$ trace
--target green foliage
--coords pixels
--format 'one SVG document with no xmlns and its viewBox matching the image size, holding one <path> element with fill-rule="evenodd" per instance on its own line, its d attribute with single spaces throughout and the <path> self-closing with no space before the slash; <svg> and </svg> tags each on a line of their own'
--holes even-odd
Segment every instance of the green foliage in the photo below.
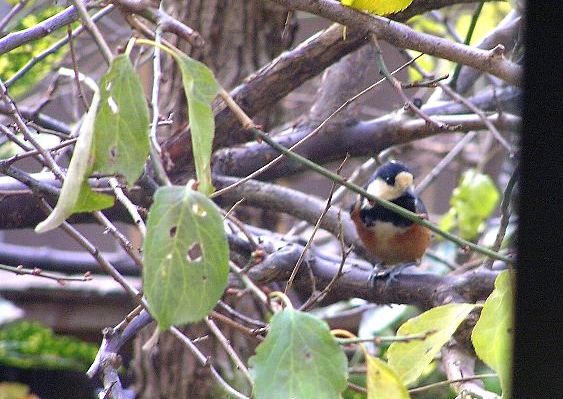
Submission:
<svg viewBox="0 0 563 399">
<path fill-rule="evenodd" d="M 97 350 L 96 346 L 81 341 L 75 338 L 55 335 L 51 330 L 35 322 L 24 321 L 7 325 L 0 329 L 0 364 L 14 367 L 25 368 L 63 369 L 85 371 L 94 360 Z"/>
<path fill-rule="evenodd" d="M 31 59 L 45 50 L 63 37 L 62 29 L 60 32 L 56 32 L 18 47 L 10 51 L 8 56 L 0 57 L 0 78 L 3 82 L 7 80 Z M 37 83 L 41 81 L 63 57 L 64 53 L 51 55 L 35 66 L 32 73 L 28 73 L 14 83 L 10 88 L 10 94 L 14 97 L 18 97 L 33 87 Z M 29 28 L 63 10 L 63 7 L 57 6 L 53 6 L 34 11 L 33 13 L 22 18 L 11 30 L 17 31 Z"/>
<path fill-rule="evenodd" d="M 395 342 L 391 344 L 387 352 L 389 364 L 405 384 L 409 384 L 417 380 L 426 368 L 434 359 L 443 345 L 448 341 L 475 305 L 453 303 L 433 308 L 406 322 L 397 330 L 397 336 L 420 336 L 425 338 L 412 340 L 405 342 Z"/>
<path fill-rule="evenodd" d="M 179 65 L 182 76 L 183 84 L 188 106 L 188 114 L 190 125 L 192 146 L 197 177 L 199 185 L 198 190 L 207 195 L 214 191 L 212 183 L 211 176 L 210 163 L 215 126 L 213 112 L 211 107 L 211 103 L 216 96 L 219 90 L 219 85 L 216 81 L 211 71 L 202 63 L 193 59 L 182 53 L 174 53 L 174 57 Z"/>
<path fill-rule="evenodd" d="M 291 398 L 300 399 L 319 398 L 328 399 L 332 398 L 337 399 L 346 387 L 347 373 L 347 358 L 332 336 L 326 323 L 309 314 L 291 309 L 286 309 L 273 316 L 270 325 L 270 331 L 264 341 L 258 346 L 255 356 L 250 359 L 251 370 L 255 378 L 255 385 L 254 394 L 257 399 L 284 399 Z"/>
<path fill-rule="evenodd" d="M 499 200 L 500 195 L 494 183 L 489 177 L 474 170 L 470 169 L 463 174 L 461 178 L 458 186 L 453 192 L 450 201 L 451 208 L 442 218 L 440 222 L 440 228 L 444 230 L 449 231 L 457 227 L 461 236 L 466 239 L 474 239 L 484 226 L 484 222 L 493 212 Z"/>
<path fill-rule="evenodd" d="M 164 330 L 172 325 L 199 321 L 214 307 L 223 293 L 228 281 L 229 263 L 229 252 L 223 224 L 223 219 L 214 203 L 202 194 L 185 187 L 160 187 L 156 193 L 147 221 L 147 233 L 144 243 L 144 266 L 143 270 L 144 290 L 151 313 L 159 323 L 160 329 Z"/>
<path fill-rule="evenodd" d="M 107 73 L 102 77 L 100 85 L 100 103 L 94 125 L 94 133 L 93 152 L 94 162 L 92 170 L 104 174 L 115 174 L 122 175 L 130 187 L 135 182 L 142 172 L 149 150 L 149 114 L 140 80 L 126 54 L 115 57 Z"/>
<path fill-rule="evenodd" d="M 368 399 L 409 399 L 410 397 L 406 387 L 401 381 L 393 369 L 382 360 L 367 354 L 366 363 L 367 361 L 367 377 Z"/>
<path fill-rule="evenodd" d="M 113 198 L 105 195 L 93 192 L 88 185 L 87 178 L 91 172 L 93 161 L 92 153 L 91 149 L 94 135 L 94 123 L 100 100 L 99 91 L 95 91 L 90 108 L 85 116 L 81 125 L 79 134 L 60 195 L 55 208 L 47 218 L 36 226 L 35 231 L 41 233 L 49 231 L 57 227 L 65 221 L 74 212 L 102 209 L 113 205 Z"/>
<path fill-rule="evenodd" d="M 496 277 L 495 288 L 484 304 L 480 317 L 472 333 L 472 340 L 477 356 L 499 374 L 503 395 L 506 399 L 510 397 L 511 385 L 512 348 L 514 327 L 513 316 L 514 289 L 513 291 L 514 274 L 509 271 L 503 271 Z"/>
<path fill-rule="evenodd" d="M 148 111 L 140 81 L 126 55 L 120 55 L 114 59 L 108 71 L 102 78 L 100 91 L 95 92 L 91 105 L 81 125 L 79 135 L 57 205 L 48 218 L 37 226 L 35 231 L 41 233 L 55 228 L 73 213 L 99 210 L 112 206 L 114 201 L 113 197 L 91 191 L 87 178 L 95 171 L 107 174 L 123 175 L 129 184 L 133 184 L 141 173 L 148 154 L 148 132 L 149 126 Z"/>
<path fill-rule="evenodd" d="M 470 41 L 470 45 L 475 45 L 482 41 L 484 37 L 492 31 L 512 8 L 511 3 L 499 1 L 496 2 L 485 2 L 482 9 L 476 26 Z M 472 19 L 472 13 L 465 13 L 460 15 L 455 24 L 456 30 L 463 39 L 465 37 Z"/>
</svg>

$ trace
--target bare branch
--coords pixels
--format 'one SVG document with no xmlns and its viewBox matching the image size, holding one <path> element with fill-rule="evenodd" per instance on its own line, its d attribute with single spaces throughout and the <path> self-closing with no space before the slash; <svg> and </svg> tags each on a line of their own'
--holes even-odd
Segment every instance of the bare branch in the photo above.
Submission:
<svg viewBox="0 0 563 399">
<path fill-rule="evenodd" d="M 310 12 L 355 29 L 363 29 L 375 33 L 378 38 L 385 40 L 397 47 L 419 51 L 426 54 L 446 59 L 458 63 L 470 66 L 498 77 L 513 85 L 521 86 L 522 67 L 507 60 L 495 49 L 488 51 L 477 49 L 431 35 L 416 31 L 403 24 L 379 17 L 359 12 L 351 8 L 343 6 L 338 2 L 333 0 L 272 0 L 277 3 L 297 10 Z"/>
</svg>

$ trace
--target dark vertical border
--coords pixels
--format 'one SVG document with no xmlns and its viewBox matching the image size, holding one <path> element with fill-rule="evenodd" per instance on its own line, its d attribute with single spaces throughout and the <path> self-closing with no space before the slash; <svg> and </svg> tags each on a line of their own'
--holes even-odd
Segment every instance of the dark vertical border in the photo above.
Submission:
<svg viewBox="0 0 563 399">
<path fill-rule="evenodd" d="M 563 398 L 563 2 L 559 0 L 528 0 L 525 66 L 525 90 L 523 116 L 523 128 L 519 240 L 516 310 L 516 328 L 513 397 L 517 399 Z"/>
</svg>

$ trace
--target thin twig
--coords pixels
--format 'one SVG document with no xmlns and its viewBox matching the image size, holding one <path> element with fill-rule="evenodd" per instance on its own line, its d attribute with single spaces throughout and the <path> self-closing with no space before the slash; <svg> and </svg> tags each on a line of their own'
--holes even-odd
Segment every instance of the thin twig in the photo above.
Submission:
<svg viewBox="0 0 563 399">
<path fill-rule="evenodd" d="M 263 304 L 268 304 L 268 298 L 266 294 L 245 274 L 243 272 L 238 266 L 234 264 L 231 260 L 229 263 L 231 269 L 241 280 L 247 289 L 248 288 Z"/>
<path fill-rule="evenodd" d="M 26 140 L 30 142 L 33 146 L 42 156 L 42 161 L 46 167 L 48 167 L 57 178 L 62 181 L 64 178 L 63 174 L 60 168 L 56 163 L 51 154 L 47 152 L 33 136 L 33 135 L 25 123 L 14 102 L 7 92 L 7 88 L 0 79 L 0 99 L 4 100 L 13 119 Z"/>
<path fill-rule="evenodd" d="M 78 96 L 83 107 L 83 111 L 88 110 L 89 106 L 84 95 L 79 77 L 78 66 L 75 51 L 74 51 L 72 31 L 70 24 L 67 28 L 67 33 L 69 48 L 70 56 L 71 54 L 72 65 L 74 72 L 74 80 L 76 87 Z"/>
<path fill-rule="evenodd" d="M 80 277 L 76 276 L 68 276 L 49 273 L 45 273 L 42 269 L 39 268 L 27 269 L 20 265 L 16 267 L 0 264 L 0 270 L 11 272 L 18 275 L 30 275 L 44 278 L 54 280 L 62 286 L 67 281 L 77 281 L 83 282 L 92 280 L 92 275 L 88 272 L 84 273 L 84 275 Z"/>
<path fill-rule="evenodd" d="M 103 36 L 90 16 L 84 4 L 81 0 L 71 0 L 77 10 L 83 25 L 85 25 L 101 52 L 107 64 L 111 64 L 113 57 L 111 50 L 108 45 Z"/>
<path fill-rule="evenodd" d="M 126 209 L 141 233 L 144 238 L 146 235 L 146 227 L 144 222 L 138 211 L 137 207 L 125 194 L 118 181 L 115 177 L 109 178 L 109 183 L 112 188 L 117 199 Z"/>
<path fill-rule="evenodd" d="M 432 389 L 438 387 L 449 385 L 453 383 L 469 381 L 486 378 L 498 378 L 498 375 L 493 373 L 487 373 L 483 374 L 478 374 L 468 377 L 461 378 L 442 381 L 422 386 L 414 388 L 409 389 L 409 393 L 416 393 L 421 392 Z"/>
<path fill-rule="evenodd" d="M 380 71 L 395 89 L 405 104 L 405 108 L 411 111 L 430 124 L 435 126 L 440 130 L 453 130 L 453 128 L 442 122 L 437 121 L 433 119 L 419 108 L 408 98 L 403 89 L 402 83 L 390 74 L 385 64 L 380 46 L 377 37 L 374 33 L 370 33 L 369 36 L 371 42 L 375 50 L 376 61 Z"/>
<path fill-rule="evenodd" d="M 357 168 L 353 172 L 347 180 L 351 182 L 363 186 L 368 177 L 370 176 L 377 165 L 375 158 L 370 158 Z M 301 221 L 291 228 L 285 235 L 285 237 L 294 236 L 304 231 L 309 224 L 305 221 Z M 331 204 L 334 205 L 340 202 L 348 191 L 347 187 L 341 186 L 333 193 Z"/>
<path fill-rule="evenodd" d="M 160 46 L 162 39 L 162 27 L 159 19 L 156 26 L 154 39 L 156 44 L 153 50 L 153 82 L 151 98 L 152 116 L 152 123 L 149 134 L 150 144 L 150 158 L 155 171 L 155 176 L 160 183 L 170 187 L 171 183 L 162 164 L 160 143 L 159 145 L 158 140 L 157 131 L 160 112 L 159 109 L 159 97 L 161 77 L 161 51 Z M 158 10 L 162 10 L 164 6 L 164 0 L 162 0 Z"/>
<path fill-rule="evenodd" d="M 221 300 L 217 303 L 220 307 L 232 316 L 243 321 L 248 324 L 252 325 L 257 328 L 263 328 L 268 325 L 260 320 L 253 319 L 241 313 L 234 309 L 223 301 Z"/>
<path fill-rule="evenodd" d="M 484 5 L 484 0 L 477 5 L 477 6 L 472 17 L 464 42 L 464 45 L 469 45 L 473 36 L 474 31 L 481 13 L 482 9 Z M 462 65 L 461 63 L 457 63 L 456 67 L 455 67 L 451 82 L 450 83 L 450 87 L 454 89 L 456 88 L 457 82 L 460 72 Z"/>
<path fill-rule="evenodd" d="M 263 341 L 263 337 L 257 334 L 257 329 L 251 329 L 240 324 L 226 316 L 220 313 L 215 311 L 210 311 L 209 318 L 217 320 L 224 324 L 228 325 L 229 327 L 233 328 L 256 341 L 260 342 Z"/>
<path fill-rule="evenodd" d="M 499 251 L 505 236 L 507 228 L 509 224 L 511 214 L 510 210 L 510 206 L 512 195 L 513 190 L 518 180 L 519 176 L 519 167 L 517 166 L 514 170 L 507 184 L 506 188 L 504 192 L 503 197 L 501 204 L 501 215 L 499 229 L 494 242 L 491 249 L 495 251 Z M 493 260 L 487 258 L 483 263 L 483 267 L 488 268 L 492 268 Z"/>
<path fill-rule="evenodd" d="M 2 36 L 3 31 L 11 20 L 19 11 L 23 9 L 28 2 L 30 0 L 21 0 L 18 4 L 14 5 L 10 11 L 0 20 L 0 36 Z"/>
<path fill-rule="evenodd" d="M 418 185 L 415 190 L 417 194 L 422 194 L 456 157 L 460 153 L 461 153 L 467 144 L 472 141 L 476 134 L 475 132 L 469 132 L 463 136 L 461 140 L 459 140 L 449 152 L 423 179 Z"/>
<path fill-rule="evenodd" d="M 9 79 L 5 83 L 8 88 L 12 85 L 39 62 L 60 49 L 69 42 L 69 37 L 67 36 L 54 44 L 42 52 L 34 56 L 21 68 Z M 108 14 L 114 9 L 114 5 L 110 4 L 102 9 L 92 16 L 92 21 L 97 21 Z M 83 25 L 81 25 L 72 31 L 72 37 L 76 38 L 79 35 L 86 29 Z"/>
<path fill-rule="evenodd" d="M 38 155 L 40 151 L 36 150 L 31 150 L 29 151 L 23 152 L 2 160 L 0 162 L 8 165 L 12 164 L 22 159 L 32 156 Z M 77 141 L 77 138 L 72 138 L 63 141 L 55 146 L 44 149 L 48 152 L 53 152 L 66 147 L 73 144 Z"/>
<path fill-rule="evenodd" d="M 449 85 L 439 81 L 436 85 L 443 90 L 445 94 L 464 105 L 481 119 L 486 127 L 508 152 L 511 157 L 514 152 L 511 146 L 501 134 L 491 121 L 487 117 L 484 112 L 465 97 L 458 93 Z M 425 78 L 429 78 L 431 75 L 427 74 L 415 61 L 411 65 L 415 70 Z M 412 59 L 404 49 L 401 54 L 410 59 Z"/>
<path fill-rule="evenodd" d="M 435 330 L 429 330 L 423 333 L 410 335 L 398 336 L 377 336 L 366 338 L 336 338 L 336 341 L 341 345 L 357 344 L 360 343 L 368 342 L 372 343 L 376 345 L 380 345 L 387 342 L 408 342 L 415 341 L 424 340 L 437 331 Z"/>
<path fill-rule="evenodd" d="M 215 336 L 221 345 L 225 350 L 237 367 L 242 373 L 252 388 L 253 380 L 248 369 L 244 364 L 225 336 L 217 326 L 214 321 L 206 317 L 205 322 L 211 331 Z"/>
<path fill-rule="evenodd" d="M 260 248 L 260 246 L 250 232 L 248 232 L 243 223 L 237 218 L 230 213 L 232 212 L 226 212 L 222 211 L 224 214 L 224 218 L 227 219 L 236 226 L 239 230 L 247 239 L 252 248 L 252 250 L 255 250 Z M 240 203 L 241 201 L 237 202 Z"/>
<path fill-rule="evenodd" d="M 326 203 L 325 207 L 319 216 L 311 234 L 305 245 L 301 254 L 289 278 L 285 288 L 284 293 L 286 294 L 291 287 L 308 250 L 312 244 L 314 237 L 320 226 L 324 217 L 331 208 L 332 198 L 336 185 L 337 184 L 333 183 L 330 190 Z M 337 173 L 340 171 L 347 159 L 345 159 L 338 168 Z"/>
</svg>

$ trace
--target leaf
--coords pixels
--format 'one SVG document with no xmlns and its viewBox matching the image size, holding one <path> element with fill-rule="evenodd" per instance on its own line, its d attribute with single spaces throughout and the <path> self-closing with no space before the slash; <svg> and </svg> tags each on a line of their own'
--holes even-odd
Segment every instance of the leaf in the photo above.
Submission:
<svg viewBox="0 0 563 399">
<path fill-rule="evenodd" d="M 173 325 L 199 321 L 214 307 L 223 293 L 228 281 L 229 261 L 228 247 L 222 218 L 215 204 L 202 194 L 184 187 L 173 186 L 157 189 L 147 222 L 147 233 L 144 244 L 144 266 L 143 271 L 144 291 L 152 314 L 158 322 L 161 331 Z"/>
<path fill-rule="evenodd" d="M 144 93 L 140 80 L 126 54 L 115 57 L 108 71 L 103 77 L 100 84 L 100 103 L 94 126 L 94 163 L 92 170 L 103 174 L 116 175 L 122 175 L 130 187 L 142 173 L 149 150 L 149 115 Z"/>
<path fill-rule="evenodd" d="M 378 358 L 368 355 L 367 356 L 367 379 L 368 399 L 408 399 L 410 396 L 406 387 L 401 381 L 395 372 L 385 362 Z"/>
<path fill-rule="evenodd" d="M 211 177 L 210 163 L 215 126 L 211 103 L 219 91 L 219 85 L 216 81 L 211 71 L 202 63 L 193 59 L 182 53 L 175 53 L 174 57 L 179 65 L 182 76 L 183 84 L 188 104 L 188 114 L 190 126 L 192 145 L 196 170 L 197 179 L 199 183 L 198 190 L 207 195 L 213 192 L 214 189 L 212 184 Z"/>
<path fill-rule="evenodd" d="M 460 324 L 476 305 L 471 304 L 453 303 L 431 309 L 404 323 L 397 331 L 397 336 L 425 335 L 425 339 L 414 339 L 407 342 L 395 342 L 391 344 L 387 352 L 388 362 L 391 367 L 398 375 L 405 385 L 415 381 L 432 361 L 441 348 L 451 337 L 455 332 Z"/>
<path fill-rule="evenodd" d="M 510 397 L 511 389 L 512 348 L 514 327 L 513 316 L 513 307 L 514 295 L 512 287 L 514 275 L 507 271 L 503 271 L 496 277 L 495 288 L 484 304 L 480 317 L 472 332 L 472 340 L 477 356 L 498 373 L 504 398 Z"/>
<path fill-rule="evenodd" d="M 494 183 L 489 177 L 474 170 L 470 169 L 463 174 L 459 184 L 454 190 L 450 202 L 451 207 L 439 224 L 445 228 L 452 228 L 455 226 L 459 227 L 460 235 L 466 239 L 472 239 L 483 229 L 483 223 L 491 214 L 494 210 L 498 202 L 500 195 Z"/>
<path fill-rule="evenodd" d="M 300 399 L 319 398 L 328 399 L 332 398 L 338 399 L 347 385 L 347 360 L 345 355 L 330 333 L 326 323 L 309 314 L 291 309 L 285 309 L 273 316 L 270 326 L 270 331 L 264 341 L 258 346 L 255 356 L 249 360 L 255 380 L 255 387 L 254 392 L 256 399 L 286 399 L 291 398 Z"/>
<path fill-rule="evenodd" d="M 90 107 L 80 127 L 79 136 L 74 148 L 74 150 L 64 182 L 55 208 L 47 218 L 36 226 L 35 231 L 38 233 L 43 233 L 56 228 L 75 212 L 100 210 L 112 206 L 114 201 L 113 197 L 98 193 L 92 191 L 87 184 L 87 178 L 91 171 L 93 160 L 91 150 L 94 132 L 94 124 L 96 113 L 98 109 L 100 98 L 99 92 L 95 91 Z"/>
<path fill-rule="evenodd" d="M 358 10 L 367 11 L 374 14 L 381 15 L 386 15 L 395 13 L 401 11 L 405 9 L 411 4 L 413 0 L 341 0 L 341 4 L 345 5 Z"/>
<path fill-rule="evenodd" d="M 40 223 L 34 231 L 41 233 L 56 228 L 74 213 L 95 211 L 111 207 L 114 202 L 113 197 L 91 191 L 87 179 L 94 170 L 103 174 L 117 174 L 123 176 L 129 185 L 133 184 L 141 174 L 149 149 L 148 133 L 149 127 L 149 120 L 147 107 L 140 81 L 126 54 L 114 58 L 107 73 L 102 78 L 100 91 L 95 92 L 91 105 L 81 125 L 80 132 L 63 186 L 56 207 L 46 220 Z"/>
</svg>

